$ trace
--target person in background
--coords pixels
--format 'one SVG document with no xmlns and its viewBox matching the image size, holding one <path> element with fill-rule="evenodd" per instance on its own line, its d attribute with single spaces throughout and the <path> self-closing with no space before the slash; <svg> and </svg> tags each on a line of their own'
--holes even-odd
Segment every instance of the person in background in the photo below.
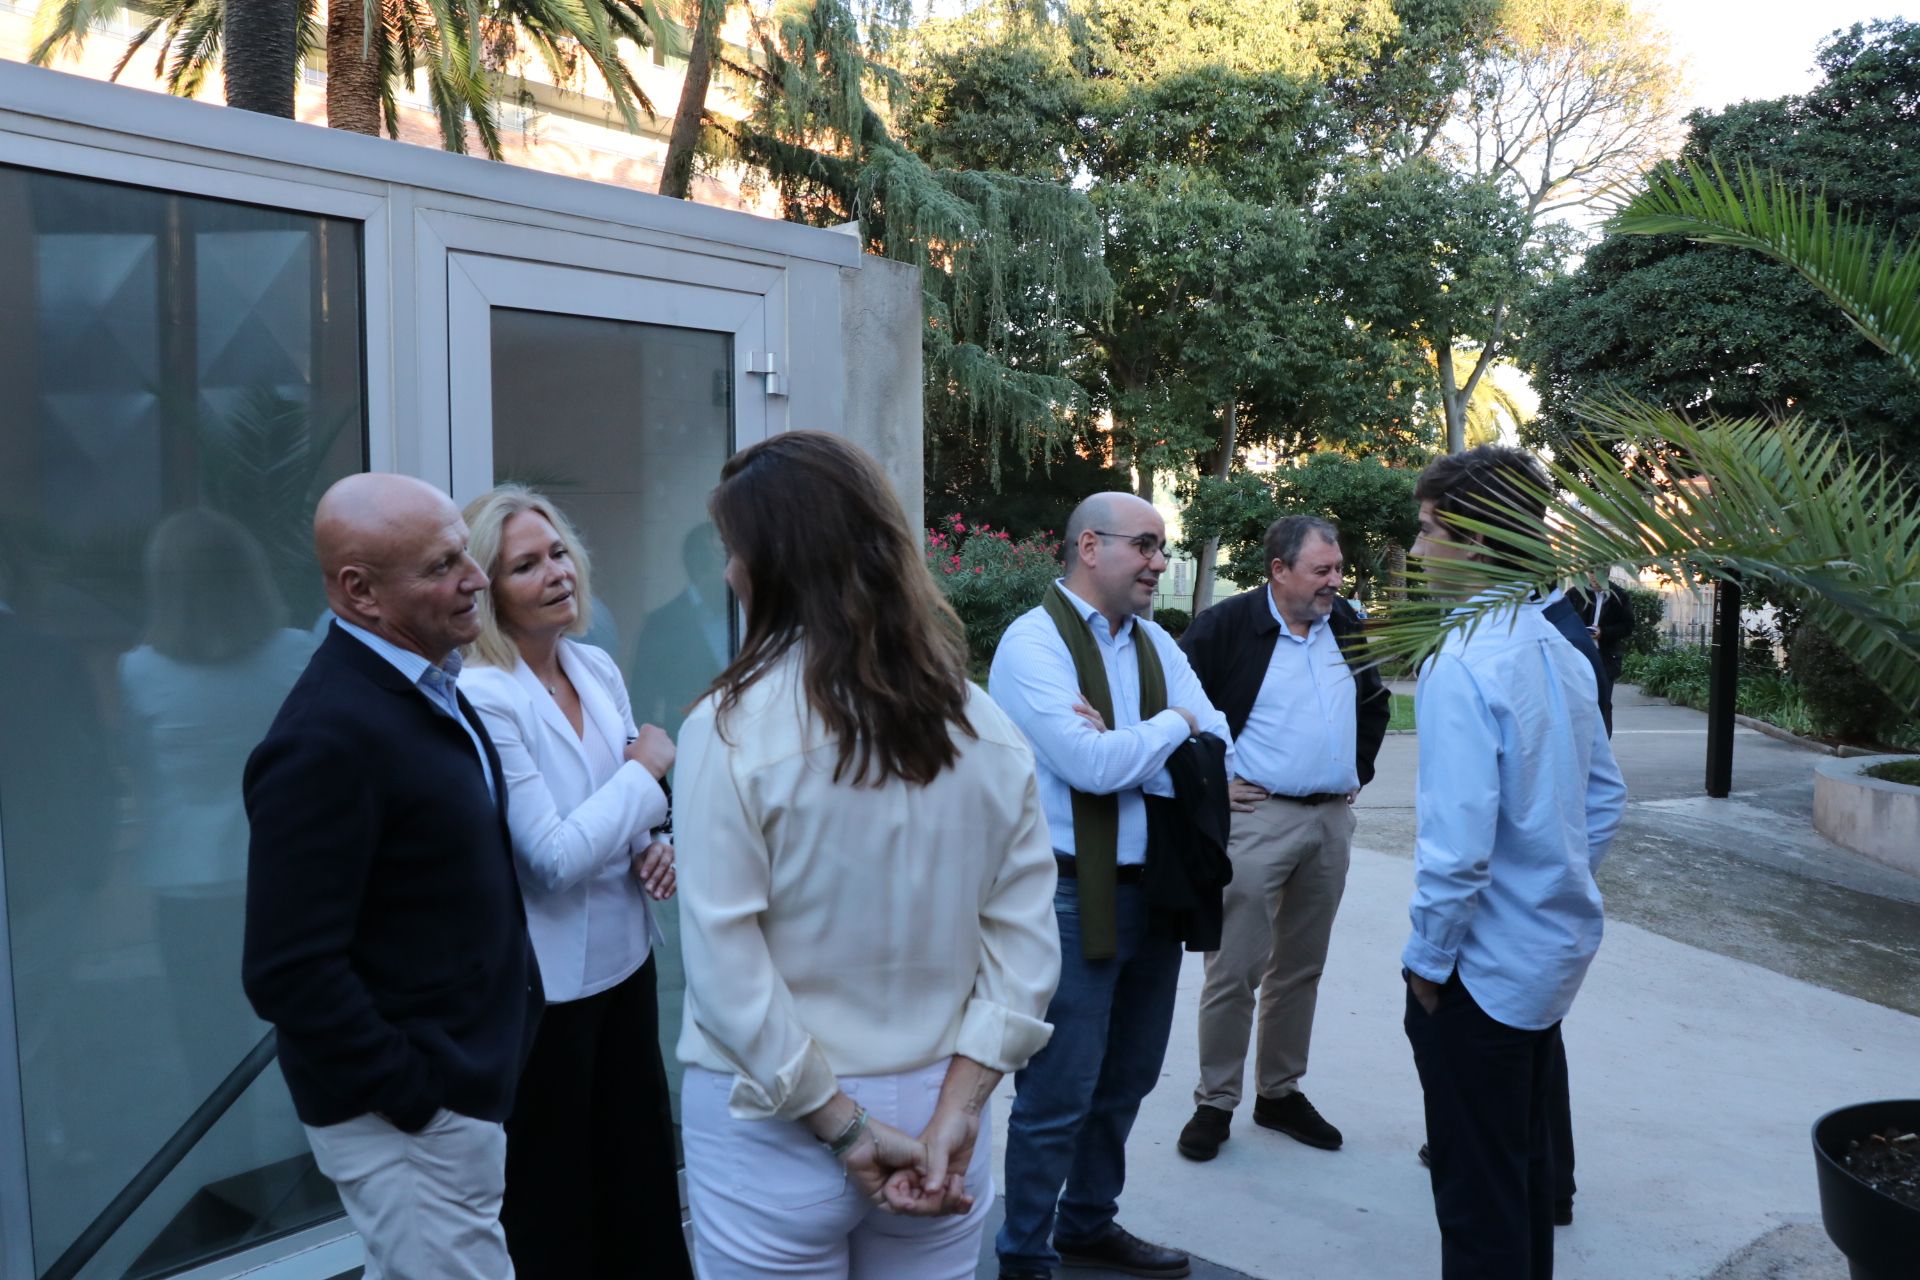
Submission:
<svg viewBox="0 0 1920 1280">
<path fill-rule="evenodd" d="M 1585 659 L 1552 628 L 1537 596 L 1468 632 L 1455 632 L 1421 671 L 1415 713 L 1423 737 L 1446 748 L 1421 752 L 1418 770 L 1415 886 L 1402 962 L 1407 984 L 1405 1027 L 1422 1083 L 1444 1280 L 1547 1280 L 1553 1269 L 1551 1076 L 1561 1027 L 1602 938 L 1604 910 L 1593 876 L 1619 825 L 1627 793 L 1597 708 L 1595 682 Z M 1530 458 L 1514 448 L 1484 446 L 1429 464 L 1416 485 L 1421 533 L 1413 552 L 1424 559 L 1482 559 L 1497 571 L 1503 562 L 1500 541 L 1455 523 L 1462 518 L 1531 538 L 1545 538 L 1544 477 Z"/>
<path fill-rule="evenodd" d="M 277 1028 L 279 1064 L 321 1172 L 332 1180 L 366 1251 L 365 1280 L 512 1280 L 514 1270 L 499 1221 L 506 1148 L 504 1127 L 543 1006 L 542 986 L 513 864 L 504 776 L 482 721 L 458 689 L 459 647 L 478 638 L 485 575 L 468 553 L 468 530 L 452 500 L 423 481 L 393 474 L 358 474 L 339 481 L 322 496 L 315 515 L 315 544 L 335 620 L 246 766 L 243 787 L 250 829 L 243 984 L 257 1014 Z"/>
<path fill-rule="evenodd" d="M 1175 641 L 1142 615 L 1166 566 L 1164 521 L 1149 503 L 1128 493 L 1103 493 L 1080 502 L 1065 525 L 1066 574 L 1049 588 L 1046 600 L 1010 625 L 993 659 L 988 689 L 1032 744 L 1060 878 L 1054 901 L 1062 943 L 1062 978 L 1047 1014 L 1055 1037 L 1018 1077 L 1009 1123 L 1005 1220 L 996 1242 L 1002 1280 L 1038 1280 L 1051 1275 L 1054 1263 L 1106 1267 L 1139 1276 L 1185 1276 L 1191 1268 L 1187 1254 L 1136 1238 L 1115 1220 L 1126 1173 L 1125 1144 L 1144 1096 L 1157 1084 L 1170 1030 L 1181 960 L 1180 937 L 1155 928 L 1143 882 L 1148 853 L 1147 795 L 1173 795 L 1167 761 L 1193 737 L 1208 733 L 1227 745 L 1232 737 Z"/>
<path fill-rule="evenodd" d="M 650 834 L 667 820 L 668 802 L 661 782 L 674 761 L 673 741 L 656 725 L 635 726 L 623 678 L 606 652 L 578 640 L 591 621 L 588 554 L 567 518 L 547 496 L 508 484 L 475 499 L 465 510 L 473 554 L 492 584 L 480 600 L 480 634 L 467 648 L 464 687 L 500 755 L 516 867 L 548 1002 L 507 1126 L 506 1188 L 501 1217 L 517 1272 L 525 1280 L 646 1276 L 689 1279 L 693 1275 L 680 1228 L 677 1168 L 668 1084 L 659 1042 L 657 966 L 651 950 L 658 937 L 647 903 L 674 893 L 673 847 Z"/>
<path fill-rule="evenodd" d="M 853 445 L 821 432 L 792 431 L 750 446 L 727 461 L 708 507 L 727 548 L 726 579 L 746 613 L 742 648 L 683 726 L 678 807 L 687 1018 L 682 1035 L 684 1140 L 698 1270 L 703 1280 L 772 1276 L 872 1280 L 962 1280 L 975 1274 L 992 1189 L 988 1097 L 1003 1073 L 1021 1069 L 1051 1034 L 1043 1016 L 1060 970 L 1053 910 L 1054 866 L 1031 755 L 1010 719 L 968 679 L 964 631 L 925 571 L 918 539 L 876 463 Z"/>
<path fill-rule="evenodd" d="M 242 525 L 220 512 L 197 508 L 174 512 L 157 525 L 146 546 L 147 623 L 143 643 L 119 659 L 119 683 L 133 793 L 141 881 L 154 895 L 155 931 L 180 1044 L 196 1098 L 210 1093 L 259 1038 L 261 1027 L 248 1014 L 234 976 L 240 973 L 249 830 L 239 785 L 248 758 L 316 648 L 311 632 L 287 627 L 287 612 L 261 545 Z"/>
<path fill-rule="evenodd" d="M 1576 586 L 1567 590 L 1567 599 L 1581 617 L 1590 636 L 1598 648 L 1611 684 L 1618 681 L 1624 666 L 1627 644 L 1637 626 L 1631 599 L 1621 584 L 1603 579 L 1597 586 L 1589 585 Z"/>
<path fill-rule="evenodd" d="M 1181 645 L 1234 735 L 1236 775 L 1229 785 L 1233 877 L 1226 891 L 1222 945 L 1209 954 L 1199 1012 L 1200 1077 L 1195 1088 L 1195 1110 L 1176 1146 L 1187 1159 L 1211 1160 L 1229 1135 L 1232 1113 L 1241 1098 L 1249 1036 L 1258 1004 L 1253 1122 L 1315 1147 L 1336 1150 L 1344 1139 L 1302 1093 L 1318 987 L 1350 862 L 1355 798 L 1369 781 L 1390 717 L 1390 698 L 1376 668 L 1356 664 L 1362 626 L 1339 595 L 1345 565 L 1335 526 L 1314 516 L 1296 515 L 1277 519 L 1265 535 L 1269 582 L 1209 608 L 1196 618 Z"/>
</svg>

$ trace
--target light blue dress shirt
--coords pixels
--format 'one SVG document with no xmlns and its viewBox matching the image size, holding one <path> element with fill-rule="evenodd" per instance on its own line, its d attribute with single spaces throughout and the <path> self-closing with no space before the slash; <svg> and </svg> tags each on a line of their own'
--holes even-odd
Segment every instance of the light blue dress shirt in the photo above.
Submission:
<svg viewBox="0 0 1920 1280">
<path fill-rule="evenodd" d="M 1405 968 L 1437 983 L 1457 970 L 1469 993 L 1489 1016 L 1512 1027 L 1537 1031 L 1554 1025 L 1567 1014 L 1603 934 L 1602 900 L 1593 876 L 1621 821 L 1627 792 L 1597 709 L 1594 676 L 1589 662 L 1543 617 L 1538 601 L 1486 619 L 1469 638 L 1453 635 L 1421 673 L 1415 703 L 1420 742 L 1412 932 L 1402 955 Z"/>
<path fill-rule="evenodd" d="M 1105 668 L 1114 705 L 1113 723 L 1102 733 L 1071 710 L 1081 695 L 1071 656 L 1052 618 L 1039 606 L 1018 618 L 1003 635 L 991 667 L 988 693 L 1024 733 L 1035 754 L 1039 793 L 1056 852 L 1075 854 L 1071 792 L 1118 795 L 1117 861 L 1123 865 L 1144 863 L 1147 838 L 1144 794 L 1173 795 L 1165 761 L 1189 736 L 1187 721 L 1172 708 L 1182 706 L 1195 716 L 1199 729 L 1228 744 L 1228 770 L 1233 768 L 1231 737 L 1224 717 L 1213 708 L 1181 649 L 1159 625 L 1130 616 L 1117 636 L 1096 608 L 1067 591 L 1067 597 L 1093 634 Z M 1140 718 L 1138 659 L 1132 647 L 1143 634 L 1154 644 L 1166 678 L 1167 709 L 1144 721 Z"/>
<path fill-rule="evenodd" d="M 1234 744 L 1236 774 L 1274 794 L 1295 796 L 1351 792 L 1359 786 L 1356 757 L 1356 689 L 1353 674 L 1341 652 L 1328 617 L 1316 618 L 1305 637 L 1296 635 L 1280 613 L 1269 588 L 1263 593 L 1280 631 L 1254 705 Z"/>
<path fill-rule="evenodd" d="M 456 684 L 463 660 L 457 650 L 449 654 L 441 665 L 436 666 L 420 655 L 395 645 L 374 633 L 336 616 L 332 619 L 340 628 L 366 645 L 395 668 L 426 696 L 435 709 L 447 715 L 465 731 L 475 749 L 490 796 L 497 805 L 499 799 L 485 749 L 477 732 L 460 710 Z"/>
</svg>

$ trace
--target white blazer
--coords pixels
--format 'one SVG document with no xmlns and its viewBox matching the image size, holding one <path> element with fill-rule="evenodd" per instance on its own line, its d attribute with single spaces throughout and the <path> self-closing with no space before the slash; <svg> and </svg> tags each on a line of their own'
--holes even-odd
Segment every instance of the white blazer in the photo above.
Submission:
<svg viewBox="0 0 1920 1280">
<path fill-rule="evenodd" d="M 651 830 L 666 819 L 668 804 L 661 786 L 642 765 L 625 760 L 603 786 L 593 787 L 584 743 L 523 658 L 512 670 L 474 664 L 462 671 L 458 686 L 479 713 L 499 754 L 507 787 L 507 815 L 531 935 L 549 1003 L 578 999 L 612 984 L 605 980 L 586 990 L 588 904 L 619 893 L 630 906 L 631 973 L 644 962 L 650 942 L 658 935 L 642 888 L 629 871 L 629 858 L 646 847 Z M 598 648 L 562 639 L 559 660 L 581 699 L 585 734 L 601 734 L 617 759 L 636 730 L 624 682 L 612 658 Z"/>
</svg>

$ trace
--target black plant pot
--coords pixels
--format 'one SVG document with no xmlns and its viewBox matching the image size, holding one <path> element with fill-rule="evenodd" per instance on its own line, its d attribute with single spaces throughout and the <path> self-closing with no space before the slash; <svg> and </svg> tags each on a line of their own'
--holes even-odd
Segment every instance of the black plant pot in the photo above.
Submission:
<svg viewBox="0 0 1920 1280">
<path fill-rule="evenodd" d="M 1828 1235 L 1848 1259 L 1852 1280 L 1911 1280 L 1920 1275 L 1920 1211 L 1872 1188 L 1842 1166 L 1850 1143 L 1894 1127 L 1905 1133 L 1920 1131 L 1920 1098 L 1856 1104 L 1831 1111 L 1814 1123 L 1812 1134 L 1822 1215 Z"/>
</svg>

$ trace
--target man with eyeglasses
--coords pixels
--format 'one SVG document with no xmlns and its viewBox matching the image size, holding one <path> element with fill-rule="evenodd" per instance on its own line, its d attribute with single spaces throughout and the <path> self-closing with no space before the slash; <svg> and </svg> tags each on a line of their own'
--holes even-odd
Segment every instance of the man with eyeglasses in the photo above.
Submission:
<svg viewBox="0 0 1920 1280">
<path fill-rule="evenodd" d="M 1230 733 L 1177 645 L 1163 629 L 1143 617 L 1166 565 L 1164 521 L 1150 504 L 1129 493 L 1103 493 L 1082 501 L 1066 524 L 1066 571 L 1041 605 L 1021 617 L 1005 632 L 993 662 L 988 691 L 1026 735 L 1034 751 L 1039 790 L 1060 872 L 1055 904 L 1061 934 L 1062 976 L 1047 1015 L 1053 1037 L 1017 1077 L 1006 1151 L 1005 1222 L 996 1242 L 1002 1280 L 1042 1280 L 1058 1261 L 1154 1278 L 1189 1274 L 1187 1255 L 1137 1239 L 1114 1220 L 1125 1176 L 1125 1144 L 1142 1100 L 1158 1079 L 1169 1032 L 1181 959 L 1180 940 L 1152 927 L 1142 885 L 1149 833 L 1145 795 L 1171 796 L 1168 758 L 1202 732 L 1230 744 Z"/>
</svg>

